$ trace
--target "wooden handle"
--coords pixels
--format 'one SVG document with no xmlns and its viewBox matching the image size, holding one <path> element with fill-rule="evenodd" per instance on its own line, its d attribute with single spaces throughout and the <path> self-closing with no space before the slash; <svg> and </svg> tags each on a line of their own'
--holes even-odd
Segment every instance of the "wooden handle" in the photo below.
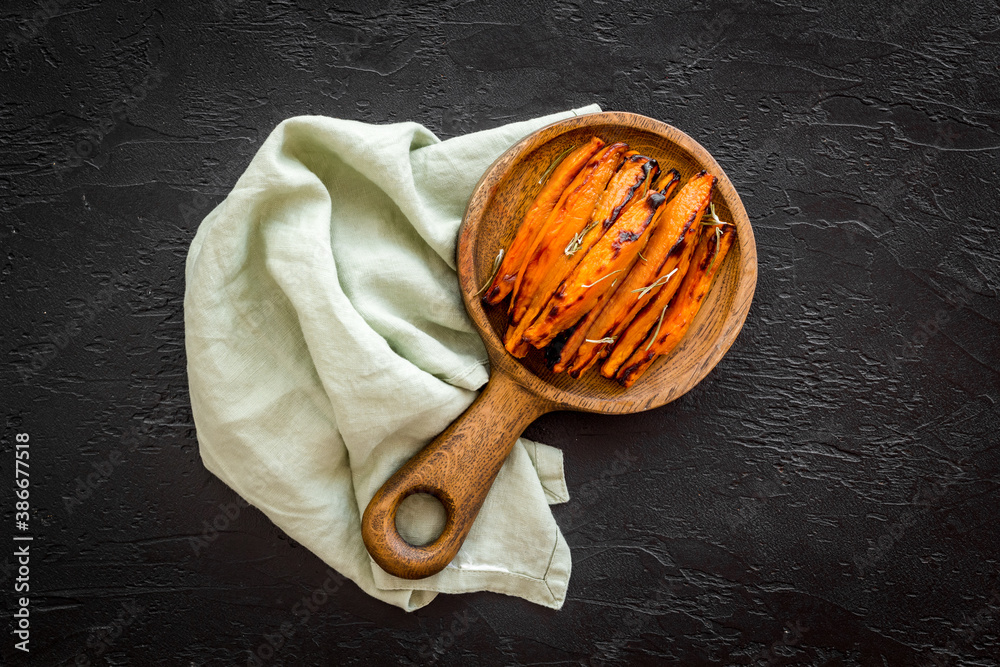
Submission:
<svg viewBox="0 0 1000 667">
<path fill-rule="evenodd" d="M 466 537 L 496 476 L 518 437 L 534 419 L 552 408 L 549 404 L 500 373 L 495 373 L 474 403 L 440 435 L 412 458 L 383 485 L 368 504 L 362 519 L 362 536 L 369 554 L 389 574 L 408 579 L 424 578 L 439 572 L 455 557 Z M 426 493 L 437 497 L 444 507 L 447 517 L 443 532 L 434 542 L 424 546 L 411 546 L 398 533 L 395 523 L 397 509 L 404 498 L 415 493 Z"/>
</svg>

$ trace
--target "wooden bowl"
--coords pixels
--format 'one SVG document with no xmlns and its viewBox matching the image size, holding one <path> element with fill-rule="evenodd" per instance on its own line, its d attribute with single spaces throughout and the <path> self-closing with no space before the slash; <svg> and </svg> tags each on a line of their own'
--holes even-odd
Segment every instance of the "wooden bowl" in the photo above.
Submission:
<svg viewBox="0 0 1000 667">
<path fill-rule="evenodd" d="M 688 135 L 660 121 L 631 113 L 607 112 L 570 118 L 542 128 L 511 147 L 486 171 L 472 194 L 459 234 L 457 254 L 458 274 L 465 305 L 486 346 L 491 365 L 491 379 L 475 403 L 446 430 L 391 477 L 369 503 L 362 521 L 363 539 L 373 559 L 390 574 L 411 579 L 427 577 L 443 569 L 457 553 L 513 443 L 531 421 L 548 411 L 566 409 L 605 413 L 633 413 L 661 406 L 683 395 L 705 377 L 731 346 L 746 319 L 756 284 L 757 260 L 753 231 L 741 201 L 728 177 L 708 152 Z M 490 276 L 498 251 L 508 246 L 541 185 L 537 182 L 553 161 L 569 147 L 581 145 L 595 135 L 610 143 L 623 140 L 633 149 L 658 160 L 662 169 L 676 168 L 683 183 L 703 168 L 718 178 L 713 199 L 719 218 L 735 223 L 737 236 L 713 285 L 686 336 L 672 353 L 659 359 L 628 390 L 597 373 L 596 367 L 578 379 L 549 371 L 539 350 L 520 360 L 507 353 L 501 339 L 507 323 L 506 301 L 498 307 L 485 306 L 477 295 Z M 411 493 L 429 493 L 440 499 L 448 515 L 443 533 L 428 546 L 406 544 L 395 529 L 395 513 L 401 501 Z"/>
</svg>

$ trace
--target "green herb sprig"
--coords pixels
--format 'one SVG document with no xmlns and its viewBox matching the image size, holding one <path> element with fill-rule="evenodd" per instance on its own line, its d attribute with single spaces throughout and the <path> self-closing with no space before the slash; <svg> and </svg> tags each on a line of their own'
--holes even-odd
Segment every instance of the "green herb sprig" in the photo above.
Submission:
<svg viewBox="0 0 1000 667">
<path fill-rule="evenodd" d="M 573 150 L 574 150 L 575 146 L 571 146 L 557 156 L 542 175 L 537 182 L 540 186 L 551 174 L 561 162 L 565 156 Z"/>
<path fill-rule="evenodd" d="M 496 276 L 501 265 L 504 254 L 504 250 L 502 247 L 495 258 L 491 274 L 484 285 L 476 292 L 474 296 L 479 296 L 493 281 Z"/>
<path fill-rule="evenodd" d="M 583 288 L 589 288 L 608 278 L 617 273 L 624 271 L 624 269 L 618 269 L 620 270 L 613 271 L 592 283 L 588 285 L 582 285 Z"/>
<path fill-rule="evenodd" d="M 664 306 L 661 312 L 656 328 L 647 345 L 645 349 L 648 351 L 651 346 L 656 339 L 660 330 L 665 313 L 668 306 Z"/>
<path fill-rule="evenodd" d="M 709 208 L 709 214 L 712 219 L 711 221 L 702 220 L 701 224 L 705 226 L 717 226 L 734 225 L 730 222 L 723 221 L 719 219 L 714 208 L 714 202 L 711 202 Z"/>
<path fill-rule="evenodd" d="M 564 254 L 568 257 L 572 257 L 580 248 L 585 237 L 591 230 L 599 224 L 598 220 L 589 224 L 574 236 L 564 250 Z"/>
<path fill-rule="evenodd" d="M 607 337 L 599 339 L 585 339 L 585 342 L 589 343 L 598 344 L 612 344 L 616 341 L 616 337 Z"/>
<path fill-rule="evenodd" d="M 669 280 L 678 270 L 678 268 L 674 268 L 671 272 L 661 277 L 651 284 L 645 287 L 632 290 L 632 292 L 638 292 L 640 293 L 636 300 L 641 299 L 646 296 L 647 293 L 656 287 L 666 284 Z"/>
</svg>

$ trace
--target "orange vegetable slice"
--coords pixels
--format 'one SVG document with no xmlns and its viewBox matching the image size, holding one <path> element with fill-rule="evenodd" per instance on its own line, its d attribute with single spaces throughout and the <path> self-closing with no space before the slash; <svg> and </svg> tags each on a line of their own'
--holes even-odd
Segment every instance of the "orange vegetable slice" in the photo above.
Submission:
<svg viewBox="0 0 1000 667">
<path fill-rule="evenodd" d="M 529 251 L 543 226 L 565 190 L 594 154 L 605 146 L 605 142 L 597 137 L 592 137 L 589 142 L 567 154 L 551 172 L 522 221 L 512 241 L 504 254 L 499 268 L 482 298 L 487 303 L 494 305 L 499 304 L 513 289 L 519 271 Z"/>
<path fill-rule="evenodd" d="M 683 338 L 701 307 L 736 235 L 732 223 L 719 226 L 708 226 L 702 234 L 692 265 L 673 301 L 660 315 L 656 327 L 649 334 L 644 344 L 632 354 L 614 376 L 626 387 L 631 387 L 658 356 L 668 354 L 673 351 Z"/>
</svg>

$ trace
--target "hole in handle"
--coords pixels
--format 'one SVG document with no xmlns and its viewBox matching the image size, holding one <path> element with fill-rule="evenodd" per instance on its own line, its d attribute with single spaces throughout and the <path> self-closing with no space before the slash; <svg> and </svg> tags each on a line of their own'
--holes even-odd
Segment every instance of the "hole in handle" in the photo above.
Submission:
<svg viewBox="0 0 1000 667">
<path fill-rule="evenodd" d="M 455 502 L 451 494 L 435 485 L 419 484 L 404 491 L 381 489 L 369 504 L 362 521 L 362 532 L 366 547 L 374 561 L 388 573 L 406 579 L 419 579 L 431 576 L 444 569 L 457 553 L 468 530 L 468 526 L 456 521 Z M 439 501 L 444 511 L 445 519 L 440 535 L 428 544 L 418 546 L 410 544 L 402 537 L 396 523 L 397 511 L 405 499 L 414 494 L 429 494 Z"/>
<path fill-rule="evenodd" d="M 432 494 L 424 492 L 417 492 L 407 496 L 398 506 L 395 517 L 395 527 L 401 538 L 411 546 L 422 547 L 432 543 L 438 539 L 443 532 L 447 521 L 447 513 L 441 501 Z"/>
</svg>

